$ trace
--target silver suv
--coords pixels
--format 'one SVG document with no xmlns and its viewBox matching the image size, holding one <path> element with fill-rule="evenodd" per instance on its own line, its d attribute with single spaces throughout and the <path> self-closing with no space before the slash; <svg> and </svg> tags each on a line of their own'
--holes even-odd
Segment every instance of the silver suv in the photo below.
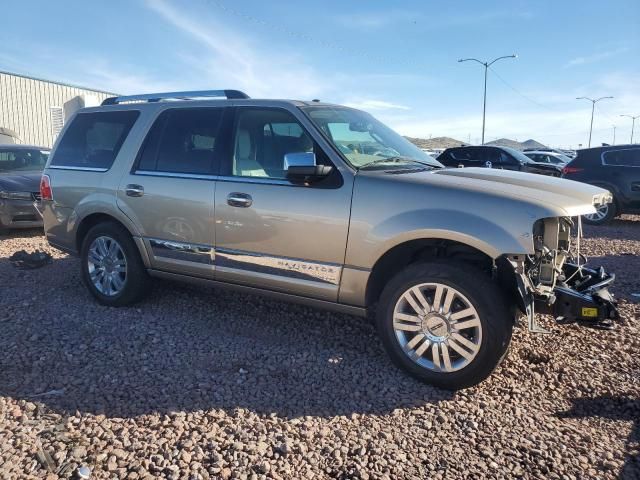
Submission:
<svg viewBox="0 0 640 480">
<path fill-rule="evenodd" d="M 505 357 L 518 311 L 527 313 L 531 330 L 539 331 L 533 312 L 548 313 L 563 322 L 579 322 L 608 329 L 618 314 L 607 286 L 614 278 L 600 269 L 586 269 L 572 245 L 571 230 L 579 215 L 596 212 L 594 207 L 612 200 L 608 191 L 585 184 L 519 172 L 477 168 L 448 169 L 368 114 L 351 108 L 318 102 L 250 99 L 240 91 L 226 90 L 141 95 L 106 99 L 101 107 L 82 109 L 68 122 L 49 159 L 41 182 L 42 208 L 47 239 L 52 246 L 80 256 L 83 282 L 100 303 L 112 306 L 130 305 L 144 297 L 152 283 L 150 277 L 222 285 L 361 316 L 375 310 L 380 336 L 393 361 L 421 380 L 449 389 L 468 387 L 486 378 Z"/>
</svg>

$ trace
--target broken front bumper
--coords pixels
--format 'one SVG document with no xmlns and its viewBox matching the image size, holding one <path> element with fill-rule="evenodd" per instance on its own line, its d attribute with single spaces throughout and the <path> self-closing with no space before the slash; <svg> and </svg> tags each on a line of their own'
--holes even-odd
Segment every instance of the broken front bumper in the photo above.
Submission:
<svg viewBox="0 0 640 480">
<path fill-rule="evenodd" d="M 547 297 L 535 296 L 535 310 L 540 313 L 553 315 L 558 323 L 580 323 L 590 327 L 604 329 L 612 329 L 619 318 L 617 303 L 609 289 L 615 279 L 615 275 L 606 273 L 603 267 L 594 269 L 569 263 L 565 263 L 552 294 Z"/>
</svg>

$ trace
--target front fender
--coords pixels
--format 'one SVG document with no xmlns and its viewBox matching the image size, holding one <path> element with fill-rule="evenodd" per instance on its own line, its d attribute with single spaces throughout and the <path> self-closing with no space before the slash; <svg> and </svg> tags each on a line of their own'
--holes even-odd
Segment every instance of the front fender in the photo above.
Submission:
<svg viewBox="0 0 640 480">
<path fill-rule="evenodd" d="M 504 225 L 468 212 L 440 209 L 420 209 L 400 213 L 385 219 L 378 224 L 367 229 L 364 225 L 353 224 L 349 244 L 347 250 L 347 264 L 371 268 L 382 255 L 397 245 L 413 240 L 424 239 L 441 239 L 454 241 L 473 247 L 494 259 L 505 253 L 518 254 L 533 254 L 532 227 L 535 219 L 527 217 L 517 223 L 511 222 L 508 230 Z M 358 236 L 363 238 L 359 241 L 354 240 Z"/>
</svg>

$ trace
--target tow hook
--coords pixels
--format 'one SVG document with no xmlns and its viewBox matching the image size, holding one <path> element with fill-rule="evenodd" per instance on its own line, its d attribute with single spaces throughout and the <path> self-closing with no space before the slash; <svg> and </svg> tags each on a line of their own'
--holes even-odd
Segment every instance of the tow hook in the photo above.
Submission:
<svg viewBox="0 0 640 480">
<path fill-rule="evenodd" d="M 616 302 L 613 295 L 608 288 L 615 280 L 615 275 L 606 273 L 602 267 L 593 269 L 568 263 L 563 266 L 563 274 L 553 292 L 555 298 L 552 304 L 547 304 L 545 308 L 541 306 L 541 313 L 548 313 L 553 315 L 559 324 L 578 323 L 591 328 L 606 330 L 612 330 L 619 319 L 619 314 Z"/>
</svg>

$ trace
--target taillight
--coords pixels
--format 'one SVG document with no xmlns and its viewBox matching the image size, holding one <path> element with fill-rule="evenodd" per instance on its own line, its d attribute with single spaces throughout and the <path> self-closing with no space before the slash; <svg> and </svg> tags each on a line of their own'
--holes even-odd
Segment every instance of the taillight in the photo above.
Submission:
<svg viewBox="0 0 640 480">
<path fill-rule="evenodd" d="M 42 200 L 53 200 L 53 198 L 50 177 L 44 173 L 41 178 L 40 185 L 40 195 Z"/>
<path fill-rule="evenodd" d="M 582 168 L 567 166 L 565 166 L 562 170 L 562 174 L 564 175 L 568 174 L 577 173 L 584 170 Z"/>
</svg>

